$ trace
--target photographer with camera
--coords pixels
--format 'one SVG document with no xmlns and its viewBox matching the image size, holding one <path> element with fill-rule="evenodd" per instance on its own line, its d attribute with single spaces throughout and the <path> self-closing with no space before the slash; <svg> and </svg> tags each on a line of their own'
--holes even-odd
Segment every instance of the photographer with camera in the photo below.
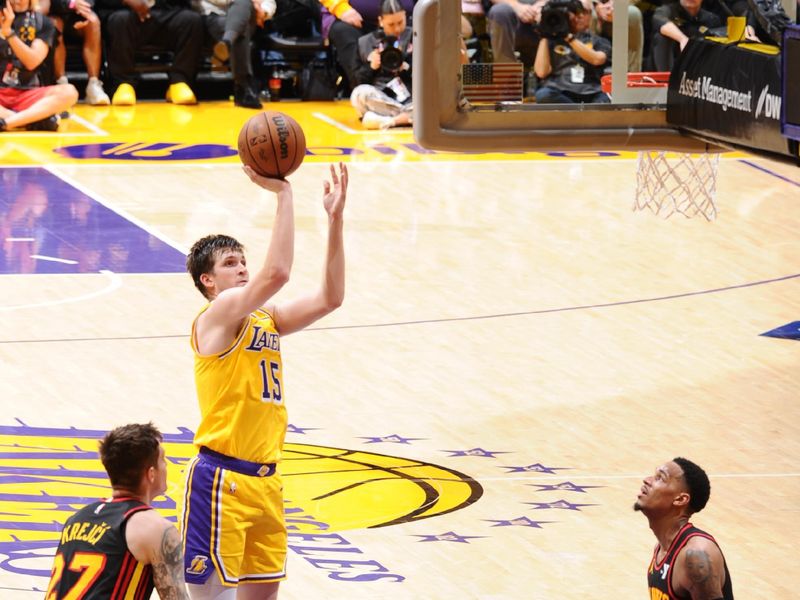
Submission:
<svg viewBox="0 0 800 600">
<path fill-rule="evenodd" d="M 536 103 L 608 103 L 611 99 L 602 91 L 601 80 L 605 67 L 611 61 L 611 45 L 608 40 L 590 32 L 591 8 L 590 0 L 550 0 L 543 9 L 539 29 L 541 36 L 534 64 L 535 75 L 543 82 L 535 93 Z"/>
<path fill-rule="evenodd" d="M 411 94 L 411 71 L 412 31 L 407 26 L 407 14 L 399 0 L 382 0 L 378 29 L 359 38 L 358 43 L 359 66 L 354 73 L 356 85 L 351 95 L 351 103 L 359 113 L 363 126 L 368 129 L 382 129 L 411 124 L 412 99 Z"/>
<path fill-rule="evenodd" d="M 49 18 L 32 9 L 30 0 L 3 0 L 0 15 L 0 133 L 9 129 L 25 127 L 30 130 L 57 130 L 59 125 L 57 116 L 78 101 L 78 92 L 72 84 L 43 86 L 38 71 L 53 45 L 55 36 L 55 27 Z"/>
</svg>

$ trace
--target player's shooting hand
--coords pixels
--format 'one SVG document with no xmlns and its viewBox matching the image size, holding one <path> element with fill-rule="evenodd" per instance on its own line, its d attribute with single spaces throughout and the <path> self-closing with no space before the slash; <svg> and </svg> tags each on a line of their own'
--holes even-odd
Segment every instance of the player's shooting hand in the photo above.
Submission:
<svg viewBox="0 0 800 600">
<path fill-rule="evenodd" d="M 330 165 L 331 177 L 331 182 L 325 180 L 323 184 L 324 195 L 323 196 L 323 205 L 330 218 L 340 218 L 343 212 L 349 179 L 347 168 L 341 161 L 338 166 L 340 171 L 337 173 L 334 165 Z"/>
<path fill-rule="evenodd" d="M 271 192 L 277 193 L 291 189 L 291 184 L 285 179 L 265 177 L 258 174 L 249 166 L 243 164 L 243 169 L 250 179 L 259 186 Z"/>
</svg>

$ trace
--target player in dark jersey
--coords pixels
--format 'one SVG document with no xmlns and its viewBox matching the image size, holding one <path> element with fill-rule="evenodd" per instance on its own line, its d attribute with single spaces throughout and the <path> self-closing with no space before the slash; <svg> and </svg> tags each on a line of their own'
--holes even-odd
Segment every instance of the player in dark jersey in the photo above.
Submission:
<svg viewBox="0 0 800 600">
<path fill-rule="evenodd" d="M 655 474 L 644 479 L 634 510 L 640 511 L 648 518 L 649 524 L 658 541 L 648 571 L 649 599 L 654 600 L 733 600 L 732 583 L 723 554 L 712 536 L 689 523 L 690 516 L 704 508 L 710 495 L 710 484 L 706 473 L 696 464 L 684 458 L 678 457 L 656 469 Z"/>
<path fill-rule="evenodd" d="M 99 453 L 112 485 L 112 497 L 86 506 L 68 518 L 62 531 L 45 600 L 61 600 L 67 598 L 80 598 L 87 600 L 148 599 L 155 586 L 161 599 L 188 600 L 184 579 L 181 541 L 177 529 L 149 505 L 151 501 L 166 490 L 166 465 L 161 433 L 151 424 L 130 424 L 111 430 L 99 444 Z"/>
</svg>

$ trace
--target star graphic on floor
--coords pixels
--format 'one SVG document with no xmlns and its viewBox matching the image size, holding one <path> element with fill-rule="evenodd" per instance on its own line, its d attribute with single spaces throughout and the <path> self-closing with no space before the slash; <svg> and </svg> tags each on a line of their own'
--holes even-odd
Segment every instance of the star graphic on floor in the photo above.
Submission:
<svg viewBox="0 0 800 600">
<path fill-rule="evenodd" d="M 290 423 L 287 426 L 287 433 L 295 433 L 304 435 L 307 431 L 311 431 L 319 429 L 317 428 L 302 428 L 294 425 Z"/>
<path fill-rule="evenodd" d="M 469 543 L 468 539 L 479 539 L 487 536 L 465 536 L 459 535 L 451 531 L 442 534 L 434 535 L 414 535 L 414 537 L 424 538 L 418 541 L 423 542 L 429 542 L 442 541 L 464 543 Z"/>
<path fill-rule="evenodd" d="M 542 528 L 542 524 L 553 523 L 555 521 L 534 521 L 525 516 L 524 516 L 508 520 L 494 520 L 484 519 L 484 521 L 493 522 L 496 524 L 491 527 L 512 526 L 520 526 L 536 528 Z"/>
<path fill-rule="evenodd" d="M 599 486 L 577 485 L 568 481 L 566 481 L 561 483 L 549 485 L 550 484 L 525 484 L 527 485 L 541 488 L 535 491 L 569 491 L 583 493 L 587 493 L 585 489 L 605 487 L 603 486 Z"/>
<path fill-rule="evenodd" d="M 559 501 L 547 502 L 526 502 L 524 503 L 533 506 L 535 510 L 550 509 L 558 509 L 580 511 L 580 507 L 591 506 L 595 506 L 598 504 L 579 504 L 571 503 L 565 500 L 557 500 Z"/>
<path fill-rule="evenodd" d="M 536 463 L 526 466 L 503 466 L 502 468 L 509 469 L 509 473 L 516 472 L 532 472 L 552 474 L 556 474 L 556 470 L 566 470 L 570 468 L 556 467 L 549 467 L 545 466 L 540 463 Z"/>
<path fill-rule="evenodd" d="M 368 440 L 363 443 L 379 443 L 386 442 L 391 443 L 408 444 L 412 441 L 423 440 L 427 438 L 405 438 L 397 434 L 392 434 L 387 436 L 372 437 L 364 436 L 358 436 L 362 439 Z"/>
<path fill-rule="evenodd" d="M 441 450 L 444 452 L 450 452 L 452 457 L 470 456 L 485 457 L 495 458 L 497 454 L 509 453 L 510 452 L 496 451 L 490 451 L 479 448 L 475 448 L 468 450 Z"/>
</svg>

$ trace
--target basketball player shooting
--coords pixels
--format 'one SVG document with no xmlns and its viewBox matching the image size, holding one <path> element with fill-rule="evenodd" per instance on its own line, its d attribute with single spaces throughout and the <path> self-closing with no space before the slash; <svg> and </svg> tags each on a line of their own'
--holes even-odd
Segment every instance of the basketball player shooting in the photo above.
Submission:
<svg viewBox="0 0 800 600">
<path fill-rule="evenodd" d="M 345 288 L 345 264 L 343 240 L 343 215 L 349 178 L 345 165 L 330 166 L 330 181 L 323 181 L 323 205 L 328 217 L 328 241 L 323 276 L 319 288 L 297 300 L 275 303 L 273 297 L 289 280 L 294 254 L 294 218 L 292 186 L 287 180 L 260 176 L 248 166 L 243 167 L 252 182 L 276 194 L 276 214 L 265 263 L 250 277 L 242 245 L 231 236 L 209 235 L 194 243 L 187 258 L 187 268 L 197 288 L 208 301 L 193 322 L 191 337 L 201 418 L 194 441 L 200 452 L 189 465 L 182 524 L 186 578 L 192 600 L 234 600 L 277 599 L 279 582 L 285 578 L 287 543 L 279 462 L 288 422 L 284 394 L 280 337 L 301 330 L 342 305 Z"/>
</svg>

